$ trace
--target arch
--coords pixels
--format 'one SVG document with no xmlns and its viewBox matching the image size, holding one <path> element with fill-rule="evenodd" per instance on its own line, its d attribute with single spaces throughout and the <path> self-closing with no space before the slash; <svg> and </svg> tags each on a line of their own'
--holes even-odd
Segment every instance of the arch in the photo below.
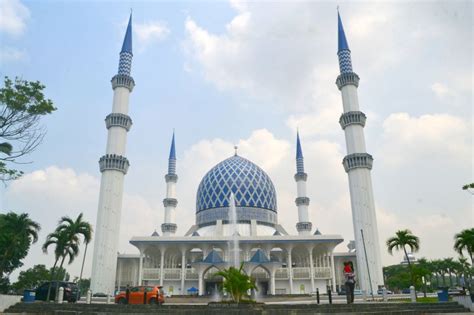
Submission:
<svg viewBox="0 0 474 315">
<path fill-rule="evenodd" d="M 256 269 L 258 273 L 258 269 L 263 269 L 261 270 L 265 271 L 268 276 L 269 277 L 265 277 L 265 279 L 270 278 L 271 274 L 270 270 L 268 268 L 261 264 L 254 266 L 250 269 L 249 275 L 251 276 L 255 273 Z"/>
<path fill-rule="evenodd" d="M 222 270 L 222 268 L 215 265 L 211 265 L 205 269 L 202 274 L 203 279 L 206 280 L 212 279 L 215 280 L 222 280 L 222 277 L 218 276 L 213 276 L 212 274 Z"/>
</svg>

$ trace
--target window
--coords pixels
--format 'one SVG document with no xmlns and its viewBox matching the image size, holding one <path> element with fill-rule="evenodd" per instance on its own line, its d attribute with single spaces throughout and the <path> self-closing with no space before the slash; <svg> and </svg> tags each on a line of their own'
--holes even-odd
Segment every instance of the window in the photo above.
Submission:
<svg viewBox="0 0 474 315">
<path fill-rule="evenodd" d="M 130 289 L 130 292 L 139 292 L 140 290 L 140 288 L 138 287 L 134 287 Z"/>
</svg>

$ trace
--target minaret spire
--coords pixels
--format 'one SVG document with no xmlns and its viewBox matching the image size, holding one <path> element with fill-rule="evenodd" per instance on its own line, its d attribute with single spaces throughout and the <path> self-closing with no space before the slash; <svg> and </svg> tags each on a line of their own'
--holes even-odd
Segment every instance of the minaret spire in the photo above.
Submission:
<svg viewBox="0 0 474 315">
<path fill-rule="evenodd" d="M 120 55 L 118 74 L 112 78 L 113 99 L 112 112 L 105 119 L 108 136 L 105 155 L 100 158 L 99 163 L 101 175 L 101 179 L 95 238 L 91 283 L 91 290 L 95 293 L 113 294 L 114 290 L 117 261 L 118 239 L 121 214 L 124 177 L 129 169 L 129 160 L 125 157 L 127 134 L 132 125 L 132 119 L 128 116 L 129 98 L 135 84 L 133 79 L 130 75 L 132 60 L 132 25 L 130 17 Z"/>
<path fill-rule="evenodd" d="M 168 174 L 166 174 L 165 179 L 167 187 L 166 197 L 163 202 L 165 209 L 164 223 L 161 226 L 162 231 L 164 236 L 169 236 L 175 234 L 177 229 L 177 225 L 175 219 L 176 205 L 177 207 L 178 202 L 176 198 L 176 185 L 178 178 L 176 171 L 176 160 L 175 137 L 175 133 L 173 129 L 172 141 L 171 142 L 169 158 L 168 165 Z"/>
<path fill-rule="evenodd" d="M 359 110 L 357 90 L 359 83 L 359 76 L 352 69 L 351 52 L 349 48 L 339 12 L 338 13 L 338 57 L 339 61 L 340 73 L 336 81 L 338 88 L 341 92 L 344 112 L 341 116 L 339 122 L 345 134 L 347 153 L 343 160 L 343 166 L 348 175 L 349 180 L 352 214 L 356 248 L 357 262 L 356 272 L 362 290 L 368 293 L 376 291 L 383 284 L 383 280 L 380 250 L 371 175 L 373 160 L 372 156 L 366 152 L 364 128 L 366 121 L 366 115 Z"/>
<path fill-rule="evenodd" d="M 298 217 L 299 221 L 296 225 L 297 230 L 300 235 L 309 235 L 311 232 L 312 224 L 309 220 L 308 208 L 310 199 L 306 195 L 306 187 L 307 175 L 304 171 L 304 162 L 302 149 L 299 135 L 299 131 L 297 131 L 296 148 L 296 166 L 297 172 L 294 177 L 297 184 L 297 197 L 295 200 L 296 205 L 298 209 Z"/>
</svg>

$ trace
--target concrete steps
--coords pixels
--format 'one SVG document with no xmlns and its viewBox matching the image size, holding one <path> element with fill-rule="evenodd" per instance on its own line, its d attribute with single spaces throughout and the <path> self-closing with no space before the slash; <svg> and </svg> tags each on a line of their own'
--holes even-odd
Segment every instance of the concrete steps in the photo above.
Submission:
<svg viewBox="0 0 474 315">
<path fill-rule="evenodd" d="M 236 315 L 240 314 L 251 315 L 278 315 L 289 314 L 293 315 L 306 314 L 380 314 L 403 315 L 453 313 L 470 313 L 467 309 L 460 305 L 454 302 L 440 303 L 365 303 L 346 305 L 348 304 L 325 304 L 321 305 L 311 304 L 259 304 L 255 305 L 241 304 L 239 306 L 233 305 L 215 305 L 211 306 L 203 305 L 166 305 L 161 306 L 147 305 L 126 305 L 104 304 L 64 304 L 60 305 L 52 303 L 39 303 L 19 303 L 5 310 L 5 314 L 16 314 L 21 313 L 25 314 L 86 315 L 97 315 L 146 314 L 158 313 L 161 314 L 191 314 L 195 315 L 214 314 Z"/>
</svg>

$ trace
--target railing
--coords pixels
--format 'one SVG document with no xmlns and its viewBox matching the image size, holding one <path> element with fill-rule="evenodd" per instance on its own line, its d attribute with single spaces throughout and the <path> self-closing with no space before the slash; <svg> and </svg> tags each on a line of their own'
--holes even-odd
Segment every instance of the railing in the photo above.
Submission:
<svg viewBox="0 0 474 315">
<path fill-rule="evenodd" d="M 143 280 L 159 280 L 160 278 L 160 269 L 158 268 L 143 268 Z"/>
<path fill-rule="evenodd" d="M 288 279 L 289 277 L 288 269 L 286 268 L 278 268 L 275 272 L 275 279 L 281 280 L 282 279 Z"/>
<path fill-rule="evenodd" d="M 315 267 L 314 270 L 314 278 L 317 279 L 327 279 L 331 278 L 331 268 L 329 267 Z"/>
<path fill-rule="evenodd" d="M 311 278 L 310 273 L 310 268 L 308 267 L 294 267 L 292 268 L 293 274 L 293 278 L 296 279 L 309 279 Z"/>
<path fill-rule="evenodd" d="M 199 276 L 197 272 L 194 268 L 190 268 L 192 269 L 186 269 L 185 279 L 188 280 L 198 280 L 199 278 Z"/>
<path fill-rule="evenodd" d="M 181 268 L 165 268 L 164 271 L 164 279 L 167 280 L 180 280 L 181 278 L 181 272 L 182 272 Z"/>
</svg>

